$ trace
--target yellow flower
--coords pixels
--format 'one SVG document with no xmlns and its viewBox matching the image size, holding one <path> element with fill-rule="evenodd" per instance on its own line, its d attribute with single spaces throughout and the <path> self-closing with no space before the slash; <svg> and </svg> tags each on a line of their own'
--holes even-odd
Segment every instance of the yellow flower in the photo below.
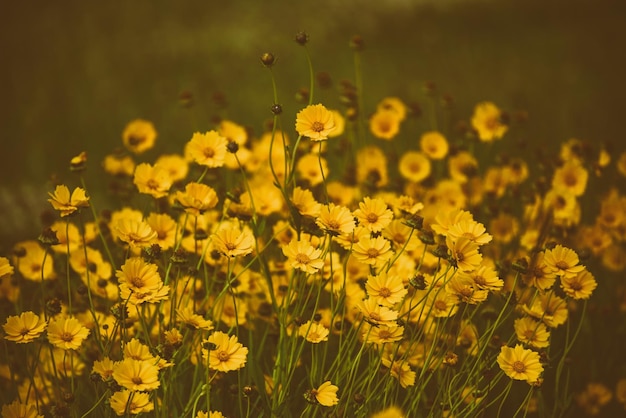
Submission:
<svg viewBox="0 0 626 418">
<path fill-rule="evenodd" d="M 455 181 L 463 184 L 468 182 L 470 179 L 475 177 L 478 173 L 478 163 L 475 157 L 470 153 L 466 151 L 461 151 L 448 158 L 448 170 L 451 178 Z"/>
<path fill-rule="evenodd" d="M 377 301 L 373 298 L 369 298 L 360 302 L 357 306 L 363 316 L 363 319 L 370 324 L 375 325 L 392 323 L 398 319 L 398 312 L 384 306 L 379 305 Z"/>
<path fill-rule="evenodd" d="M 602 408 L 612 400 L 613 395 L 609 388 L 604 385 L 604 384 L 596 382 L 589 382 L 583 391 L 575 395 L 575 400 L 579 407 L 580 407 L 584 410 L 586 414 L 592 416 L 600 414 Z"/>
<path fill-rule="evenodd" d="M 153 147 L 157 136 L 157 133 L 152 123 L 142 119 L 136 119 L 127 124 L 122 134 L 122 140 L 127 149 L 136 154 L 140 154 Z"/>
<path fill-rule="evenodd" d="M 185 187 L 185 191 L 178 191 L 176 194 L 176 199 L 185 210 L 188 213 L 192 215 L 197 216 L 207 210 L 215 207 L 218 202 L 218 196 L 214 189 L 202 183 L 190 182 Z"/>
<path fill-rule="evenodd" d="M 574 276 L 562 276 L 560 280 L 561 287 L 566 295 L 574 299 L 588 299 L 591 295 L 593 291 L 597 286 L 597 283 L 593 275 L 586 268 Z"/>
<path fill-rule="evenodd" d="M 171 187 L 173 182 L 168 171 L 159 165 L 151 165 L 146 163 L 142 163 L 137 166 L 135 170 L 133 181 L 140 193 L 148 194 L 156 198 L 167 196 L 168 192 Z"/>
<path fill-rule="evenodd" d="M 352 255 L 360 262 L 374 266 L 380 266 L 389 260 L 393 255 L 391 248 L 390 242 L 382 236 L 379 236 L 372 238 L 365 236 L 356 243 L 352 248 Z"/>
<path fill-rule="evenodd" d="M 126 218 L 119 221 L 115 227 L 115 231 L 119 240 L 120 240 L 128 244 L 132 248 L 144 247 L 153 243 L 157 237 L 157 233 L 144 221 Z"/>
<path fill-rule="evenodd" d="M 186 160 L 197 162 L 195 163 L 211 168 L 224 166 L 225 156 L 226 158 L 228 140 L 212 129 L 204 134 L 198 133 L 194 133 L 191 140 L 186 144 L 184 152 Z"/>
<path fill-rule="evenodd" d="M 390 375 L 398 380 L 401 386 L 405 388 L 409 386 L 413 386 L 415 384 L 416 374 L 410 367 L 410 366 L 406 361 L 398 360 L 393 360 L 386 356 L 381 359 L 384 366 L 390 369 Z"/>
<path fill-rule="evenodd" d="M 307 137 L 314 141 L 320 141 L 328 139 L 329 132 L 330 134 L 335 128 L 334 114 L 321 104 L 317 104 L 315 105 L 310 105 L 300 111 L 297 115 L 295 128 L 299 135 Z"/>
<path fill-rule="evenodd" d="M 339 111 L 335 110 L 330 110 L 333 115 L 333 117 L 335 128 L 330 131 L 327 138 L 332 138 L 337 137 L 343 134 L 345 129 L 345 119 Z"/>
<path fill-rule="evenodd" d="M 463 220 L 452 225 L 447 232 L 447 236 L 456 239 L 463 237 L 467 238 L 471 241 L 479 245 L 483 245 L 490 242 L 492 240 L 492 236 L 486 232 L 486 229 L 483 224 L 469 219 L 467 220 Z"/>
<path fill-rule="evenodd" d="M 428 292 L 426 302 L 427 306 L 427 313 L 429 310 L 433 317 L 440 318 L 452 317 L 458 311 L 459 299 L 457 295 L 450 292 L 445 288 L 443 289 L 435 289 L 432 291 Z"/>
<path fill-rule="evenodd" d="M 217 411 L 211 411 L 209 415 L 204 411 L 198 411 L 195 418 L 226 418 L 221 412 Z"/>
<path fill-rule="evenodd" d="M 177 154 L 168 154 L 159 156 L 155 162 L 155 165 L 160 167 L 166 171 L 169 175 L 172 181 L 175 182 L 185 179 L 188 173 L 189 168 L 187 160 L 183 157 Z"/>
<path fill-rule="evenodd" d="M 316 201 L 311 191 L 307 189 L 303 189 L 297 185 L 294 189 L 291 201 L 294 206 L 302 216 L 309 216 L 314 218 L 318 217 L 320 212 L 321 204 Z"/>
<path fill-rule="evenodd" d="M 380 112 L 385 111 L 389 111 L 395 113 L 400 121 L 403 121 L 406 117 L 407 111 L 407 107 L 402 101 L 402 100 L 396 97 L 386 97 L 379 102 L 377 106 L 377 111 Z"/>
<path fill-rule="evenodd" d="M 494 268 L 484 265 L 480 265 L 478 268 L 469 272 L 463 272 L 459 271 L 457 274 L 462 276 L 466 276 L 472 279 L 478 289 L 481 289 L 491 291 L 497 291 L 501 290 L 504 284 L 503 280 L 498 277 L 498 273 Z"/>
<path fill-rule="evenodd" d="M 283 254 L 288 257 L 290 264 L 293 268 L 301 270 L 308 274 L 314 274 L 324 266 L 324 260 L 320 258 L 322 254 L 322 250 L 316 248 L 311 245 L 310 241 L 304 240 L 294 240 L 282 248 Z"/>
<path fill-rule="evenodd" d="M 19 243 L 14 246 L 14 252 L 25 252 L 25 255 L 16 256 L 13 263 L 24 278 L 29 280 L 36 281 L 51 279 L 55 278 L 54 261 L 52 257 L 47 256 L 46 252 L 37 241 L 28 240 Z"/>
<path fill-rule="evenodd" d="M 126 260 L 125 264 L 121 266 L 120 270 L 116 271 L 116 276 L 118 279 L 120 291 L 120 295 L 123 300 L 129 299 L 129 303 L 136 304 L 146 302 L 156 302 L 165 297 L 169 291 L 169 286 L 164 286 L 155 264 L 147 263 L 140 257 L 131 257 Z"/>
<path fill-rule="evenodd" d="M 451 294 L 456 296 L 461 301 L 468 304 L 477 304 L 485 301 L 488 295 L 488 291 L 478 287 L 472 278 L 467 275 L 461 274 L 456 274 L 450 278 L 446 286 L 446 290 Z"/>
<path fill-rule="evenodd" d="M 127 389 L 123 389 L 122 391 L 115 392 L 109 399 L 110 406 L 118 416 L 126 415 L 130 414 L 135 415 L 142 413 L 150 412 L 154 410 L 154 405 L 149 398 L 149 394 L 145 392 L 131 391 Z"/>
<path fill-rule="evenodd" d="M 44 415 L 39 414 L 36 406 L 31 404 L 23 404 L 18 400 L 16 400 L 10 404 L 3 405 L 1 412 L 3 418 L 44 418 Z"/>
<path fill-rule="evenodd" d="M 548 292 L 541 293 L 532 300 L 530 308 L 526 305 L 522 305 L 521 308 L 523 312 L 545 323 L 548 327 L 555 328 L 567 321 L 568 315 L 568 310 L 566 301 L 558 296 L 555 295 L 553 291 L 546 291 Z"/>
<path fill-rule="evenodd" d="M 77 350 L 82 344 L 89 334 L 89 329 L 83 326 L 76 318 L 70 317 L 66 318 L 59 318 L 50 322 L 47 330 L 47 334 L 49 342 L 56 347 L 65 350 Z"/>
<path fill-rule="evenodd" d="M 585 269 L 584 265 L 579 265 L 579 257 L 574 251 L 559 244 L 552 249 L 545 250 L 543 260 L 549 271 L 552 273 L 562 277 L 574 277 Z"/>
<path fill-rule="evenodd" d="M 102 360 L 95 360 L 92 369 L 92 373 L 97 373 L 101 377 L 103 381 L 107 381 L 112 378 L 114 366 L 115 363 L 108 357 L 106 357 Z"/>
<path fill-rule="evenodd" d="M 365 197 L 363 201 L 359 203 L 359 208 L 353 212 L 354 216 L 358 219 L 360 225 L 365 227 L 372 232 L 379 232 L 381 231 L 390 224 L 393 218 L 393 214 L 391 210 L 389 210 L 386 204 L 382 199 Z"/>
<path fill-rule="evenodd" d="M 444 236 L 447 236 L 449 229 L 453 226 L 465 221 L 473 221 L 473 217 L 470 212 L 458 209 L 451 210 L 444 210 L 437 213 L 431 226 L 434 232 Z"/>
<path fill-rule="evenodd" d="M 11 275 L 14 273 L 14 269 L 7 258 L 5 257 L 0 257 L 0 279 L 5 278 L 3 277 Z"/>
<path fill-rule="evenodd" d="M 515 320 L 514 323 L 514 328 L 519 341 L 537 348 L 544 348 L 549 346 L 550 333 L 544 323 L 537 321 L 530 317 L 523 317 Z"/>
<path fill-rule="evenodd" d="M 115 363 L 113 371 L 113 377 L 120 386 L 132 391 L 150 391 L 159 387 L 160 383 L 158 374 L 160 370 L 153 360 L 138 360 L 131 358 L 127 358 L 119 362 Z"/>
<path fill-rule="evenodd" d="M 72 214 L 77 211 L 82 207 L 89 207 L 89 197 L 87 197 L 84 189 L 77 187 L 71 194 L 67 186 L 63 185 L 57 185 L 54 193 L 48 193 L 51 199 L 48 199 L 54 209 L 60 211 L 61 216 L 64 217 Z"/>
<path fill-rule="evenodd" d="M 183 324 L 192 329 L 200 329 L 208 331 L 212 330 L 214 327 L 212 321 L 204 318 L 198 314 L 194 313 L 193 307 L 188 306 L 176 310 L 176 316 L 179 322 L 183 323 Z"/>
<path fill-rule="evenodd" d="M 479 139 L 484 142 L 490 142 L 502 138 L 508 129 L 507 125 L 502 123 L 502 114 L 499 108 L 494 104 L 490 102 L 481 102 L 476 105 L 471 121 L 472 126 L 477 132 Z"/>
<path fill-rule="evenodd" d="M 530 384 L 536 383 L 539 379 L 544 369 L 541 364 L 539 354 L 532 350 L 526 348 L 519 344 L 514 347 L 503 346 L 500 353 L 497 358 L 497 362 L 506 375 L 515 380 L 524 380 Z"/>
<path fill-rule="evenodd" d="M 305 399 L 310 402 L 317 403 L 323 406 L 330 406 L 337 405 L 339 401 L 337 394 L 339 388 L 331 383 L 331 381 L 326 381 L 320 385 L 317 389 L 312 389 L 305 393 Z"/>
<path fill-rule="evenodd" d="M 465 272 L 474 270 L 478 268 L 482 261 L 482 255 L 478 252 L 479 246 L 471 240 L 463 236 L 459 238 L 455 239 L 449 236 L 446 239 L 446 244 L 450 252 L 451 257 L 459 271 Z"/>
<path fill-rule="evenodd" d="M 369 186 L 382 187 L 388 184 L 388 176 L 387 159 L 383 151 L 378 146 L 365 146 L 357 151 L 356 158 L 356 180 L 358 184 L 365 184 Z M 348 200 L 349 194 L 342 198 Z M 330 189 L 329 196 L 332 196 Z M 348 204 L 348 201 L 341 204 Z"/>
<path fill-rule="evenodd" d="M 396 342 L 402 339 L 404 331 L 404 327 L 393 323 L 385 324 L 372 325 L 368 324 L 362 327 L 361 334 L 361 338 L 366 342 L 381 345 Z"/>
<path fill-rule="evenodd" d="M 406 416 L 402 411 L 401 409 L 395 406 L 391 406 L 375 413 L 368 418 L 405 418 Z"/>
<path fill-rule="evenodd" d="M 319 216 L 316 222 L 318 226 L 330 234 L 335 235 L 349 234 L 355 229 L 355 223 L 352 214 L 348 208 L 331 203 L 328 205 L 324 205 L 321 207 Z"/>
<path fill-rule="evenodd" d="M 328 163 L 325 158 L 315 154 L 309 153 L 299 158 L 296 165 L 296 169 L 301 179 L 308 182 L 311 187 L 323 183 L 324 179 L 328 177 L 329 173 Z"/>
<path fill-rule="evenodd" d="M 171 248 L 174 246 L 176 238 L 177 224 L 175 220 L 169 215 L 165 213 L 151 213 L 147 218 L 145 222 L 156 234 L 156 238 L 154 239 L 154 243 L 158 244 L 163 251 Z"/>
<path fill-rule="evenodd" d="M 418 183 L 427 178 L 431 172 L 431 162 L 423 153 L 415 151 L 408 151 L 403 154 L 398 165 L 400 175 L 411 182 Z"/>
<path fill-rule="evenodd" d="M 216 331 L 206 341 L 215 347 L 210 349 L 202 348 L 202 356 L 208 363 L 209 368 L 215 370 L 223 372 L 227 372 L 240 369 L 244 367 L 247 360 L 248 349 L 241 344 L 236 336 L 229 336 L 225 332 Z"/>
<path fill-rule="evenodd" d="M 4 337 L 6 340 L 13 341 L 17 343 L 28 343 L 39 337 L 46 328 L 47 324 L 44 318 L 37 315 L 31 311 L 21 312 L 20 316 L 9 316 L 3 326 L 6 335 Z"/>
<path fill-rule="evenodd" d="M 618 173 L 625 177 L 626 177 L 626 152 L 622 152 L 619 157 L 616 164 Z"/>
<path fill-rule="evenodd" d="M 374 113 L 369 120 L 369 124 L 370 132 L 377 138 L 385 140 L 391 140 L 399 133 L 401 120 L 397 112 L 390 110 L 382 110 Z"/>
<path fill-rule="evenodd" d="M 309 342 L 314 343 L 318 343 L 324 341 L 328 341 L 329 329 L 316 322 L 307 321 L 298 328 L 298 334 Z"/>
<path fill-rule="evenodd" d="M 384 272 L 378 275 L 369 275 L 365 285 L 368 296 L 376 301 L 380 305 L 390 307 L 402 301 L 408 292 L 404 285 L 402 280 L 399 276 L 386 273 Z"/>
<path fill-rule="evenodd" d="M 625 407 L 626 407 L 626 378 L 620 378 L 616 384 L 615 392 L 616 400 L 620 403 Z"/>
<path fill-rule="evenodd" d="M 115 176 L 132 176 L 135 170 L 135 163 L 132 157 L 127 155 L 123 155 L 111 154 L 112 155 L 107 155 L 103 161 L 102 165 L 105 171 L 109 174 Z"/>
<path fill-rule="evenodd" d="M 567 191 L 575 196 L 580 196 L 585 193 L 588 177 L 588 172 L 582 165 L 582 164 L 574 160 L 568 161 L 555 171 L 552 181 L 552 186 L 554 189 Z"/>
<path fill-rule="evenodd" d="M 440 133 L 436 131 L 429 131 L 422 134 L 420 141 L 420 148 L 423 153 L 429 158 L 435 160 L 440 160 L 446 157 L 449 150 L 449 146 L 447 141 L 445 137 Z"/>
<path fill-rule="evenodd" d="M 245 228 L 242 230 L 238 227 L 234 225 L 226 225 L 218 230 L 213 236 L 213 240 L 215 247 L 219 252 L 227 257 L 231 257 L 244 256 L 251 253 L 254 249 L 255 239 L 249 228 Z"/>
</svg>

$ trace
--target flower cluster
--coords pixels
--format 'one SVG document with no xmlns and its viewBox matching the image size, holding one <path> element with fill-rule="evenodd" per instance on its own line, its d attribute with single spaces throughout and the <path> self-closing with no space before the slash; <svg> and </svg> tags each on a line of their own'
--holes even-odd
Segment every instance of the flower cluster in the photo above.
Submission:
<svg viewBox="0 0 626 418">
<path fill-rule="evenodd" d="M 11 255 L 0 258 L 0 297 L 13 303 L 2 328 L 11 362 L 1 361 L 0 370 L 17 396 L 2 408 L 3 416 L 37 416 L 71 410 L 74 415 L 133 415 L 203 417 L 244 416 L 316 416 L 330 410 L 341 416 L 500 416 L 548 410 L 558 415 L 570 407 L 568 358 L 584 322 L 588 302 L 599 285 L 590 266 L 621 273 L 626 267 L 626 199 L 617 188 L 606 191 L 594 220 L 582 211 L 588 183 L 609 170 L 606 152 L 592 159 L 576 139 L 564 143 L 554 166 L 540 166 L 542 182 L 531 183 L 534 166 L 520 157 L 478 158 L 477 147 L 498 147 L 515 128 L 510 116 L 489 101 L 478 103 L 462 129 L 443 128 L 435 106 L 426 130 L 413 123 L 419 112 L 398 97 L 382 98 L 369 115 L 360 107 L 359 88 L 344 82 L 346 108 L 338 111 L 310 101 L 289 117 L 275 110 L 271 128 L 257 137 L 234 121 L 222 119 L 203 132 L 189 133 L 180 154 L 164 154 L 150 162 L 138 159 L 156 144 L 157 131 L 151 122 L 135 119 L 124 128 L 121 140 L 127 151 L 105 156 L 102 166 L 122 204 L 110 209 L 94 208 L 83 181 L 71 194 L 68 185 L 58 185 L 48 200 L 60 218 L 48 225 L 45 239 L 17 242 Z M 600 384 L 587 386 L 573 399 L 592 415 L 612 399 L 612 392 Z M 621 379 L 614 397 L 626 405 L 626 386 Z M 557 390 L 547 396 L 538 396 L 546 380 Z M 626 174 L 625 156 L 618 161 L 618 173 Z M 81 168 L 91 162 L 81 153 Z"/>
</svg>

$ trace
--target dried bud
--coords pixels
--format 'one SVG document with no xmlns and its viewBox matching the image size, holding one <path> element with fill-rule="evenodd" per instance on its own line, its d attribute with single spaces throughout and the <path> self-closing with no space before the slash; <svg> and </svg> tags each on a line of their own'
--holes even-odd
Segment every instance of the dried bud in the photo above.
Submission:
<svg viewBox="0 0 626 418">
<path fill-rule="evenodd" d="M 271 107 L 271 112 L 275 115 L 280 115 L 282 112 L 282 106 L 279 104 L 273 104 Z"/>
<path fill-rule="evenodd" d="M 295 40 L 298 44 L 303 45 L 303 46 L 307 44 L 309 38 L 307 33 L 302 31 L 300 32 L 298 32 L 295 36 Z"/>
<path fill-rule="evenodd" d="M 239 144 L 235 141 L 229 140 L 227 144 L 227 151 L 233 154 L 235 154 L 239 149 Z"/>
<path fill-rule="evenodd" d="M 349 44 L 350 48 L 351 48 L 356 51 L 362 51 L 364 48 L 364 42 L 363 38 L 359 35 L 354 35 L 350 40 Z"/>
<path fill-rule="evenodd" d="M 261 61 L 264 66 L 269 68 L 273 66 L 275 64 L 276 60 L 275 56 L 271 53 L 267 52 L 261 55 Z"/>
<path fill-rule="evenodd" d="M 38 239 L 42 245 L 47 246 L 57 245 L 60 243 L 57 237 L 56 231 L 55 231 L 48 227 L 44 229 L 38 238 Z"/>
</svg>

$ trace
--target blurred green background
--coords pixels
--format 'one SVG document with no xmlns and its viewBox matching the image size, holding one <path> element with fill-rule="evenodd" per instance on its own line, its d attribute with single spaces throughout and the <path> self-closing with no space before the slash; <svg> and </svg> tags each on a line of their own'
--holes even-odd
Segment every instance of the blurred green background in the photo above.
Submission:
<svg viewBox="0 0 626 418">
<path fill-rule="evenodd" d="M 615 154 L 625 148 L 622 127 L 623 100 L 626 96 L 625 69 L 626 9 L 624 1 L 408 1 L 325 0 L 307 1 L 148 1 L 144 0 L 89 2 L 72 0 L 60 2 L 3 2 L 0 18 L 0 90 L 3 96 L 0 112 L 0 211 L 0 238 L 5 242 L 39 234 L 35 220 L 52 188 L 52 174 L 76 186 L 67 169 L 68 159 L 86 149 L 90 157 L 89 184 L 95 199 L 105 183 L 98 165 L 106 153 L 121 145 L 121 131 L 129 120 L 140 117 L 153 121 L 159 133 L 156 149 L 144 157 L 149 161 L 161 152 L 179 152 L 195 130 L 207 130 L 217 112 L 260 133 L 273 101 L 269 73 L 258 60 L 262 52 L 271 51 L 279 58 L 274 70 L 287 122 L 299 107 L 294 98 L 297 89 L 308 84 L 306 58 L 292 37 L 303 29 L 311 36 L 309 46 L 316 71 L 330 72 L 336 88 L 341 79 L 354 79 L 353 60 L 348 41 L 355 33 L 364 37 L 363 67 L 365 111 L 371 110 L 383 96 L 394 95 L 423 103 L 425 81 L 434 81 L 441 92 L 453 95 L 457 117 L 468 118 L 476 101 L 491 100 L 508 110 L 526 109 L 531 117 L 523 135 L 533 143 L 556 147 L 562 141 L 572 137 L 608 143 Z M 194 104 L 189 109 L 180 105 L 179 96 L 184 90 L 193 94 Z M 315 97 L 338 107 L 337 95 L 331 90 Z M 217 93 L 223 94 L 229 105 L 221 111 L 213 98 Z"/>
</svg>

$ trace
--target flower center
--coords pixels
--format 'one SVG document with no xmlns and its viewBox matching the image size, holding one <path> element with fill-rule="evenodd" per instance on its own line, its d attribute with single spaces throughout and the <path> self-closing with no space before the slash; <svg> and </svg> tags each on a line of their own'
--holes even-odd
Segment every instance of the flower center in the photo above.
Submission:
<svg viewBox="0 0 626 418">
<path fill-rule="evenodd" d="M 558 261 L 555 265 L 559 270 L 567 270 L 569 267 L 568 263 L 565 263 L 567 262 L 560 260 L 562 261 Z"/>
<path fill-rule="evenodd" d="M 70 333 L 68 332 L 64 332 L 59 335 L 60 339 L 65 342 L 71 342 L 73 339 L 73 335 Z"/>
<path fill-rule="evenodd" d="M 366 218 L 369 223 L 376 223 L 378 220 L 378 215 L 377 215 L 374 213 L 369 213 Z"/>
<path fill-rule="evenodd" d="M 324 124 L 318 121 L 314 121 L 311 128 L 314 132 L 320 132 L 324 130 Z"/>
<path fill-rule="evenodd" d="M 377 258 L 380 254 L 380 253 L 377 249 L 373 248 L 371 248 L 367 250 L 367 254 L 368 258 Z"/>
<path fill-rule="evenodd" d="M 212 148 L 205 148 L 203 151 L 204 156 L 207 158 L 212 158 L 215 154 L 215 150 Z"/>
<path fill-rule="evenodd" d="M 442 311 L 444 311 L 448 309 L 448 306 L 446 302 L 442 300 L 437 300 L 434 304 L 434 306 L 437 310 Z"/>
<path fill-rule="evenodd" d="M 525 364 L 523 362 L 519 361 L 515 361 L 512 366 L 513 370 L 518 373 L 522 373 L 525 372 L 526 368 Z"/>
<path fill-rule="evenodd" d="M 230 356 L 229 356 L 228 352 L 224 351 L 220 351 L 217 353 L 217 357 L 221 362 L 225 362 L 229 360 Z"/>
<path fill-rule="evenodd" d="M 310 258 L 305 254 L 300 253 L 296 255 L 295 259 L 298 263 L 303 264 L 307 264 L 311 262 Z"/>
<path fill-rule="evenodd" d="M 392 294 L 391 290 L 387 288 L 381 288 L 379 291 L 379 296 L 384 297 L 382 298 L 387 298 L 391 296 Z"/>
<path fill-rule="evenodd" d="M 141 378 L 141 377 L 136 376 L 131 379 L 134 384 L 139 385 L 143 383 L 142 379 Z"/>
<path fill-rule="evenodd" d="M 129 281 L 132 286 L 138 288 L 140 288 L 144 286 L 145 284 L 144 280 L 140 277 L 131 277 Z"/>
</svg>

